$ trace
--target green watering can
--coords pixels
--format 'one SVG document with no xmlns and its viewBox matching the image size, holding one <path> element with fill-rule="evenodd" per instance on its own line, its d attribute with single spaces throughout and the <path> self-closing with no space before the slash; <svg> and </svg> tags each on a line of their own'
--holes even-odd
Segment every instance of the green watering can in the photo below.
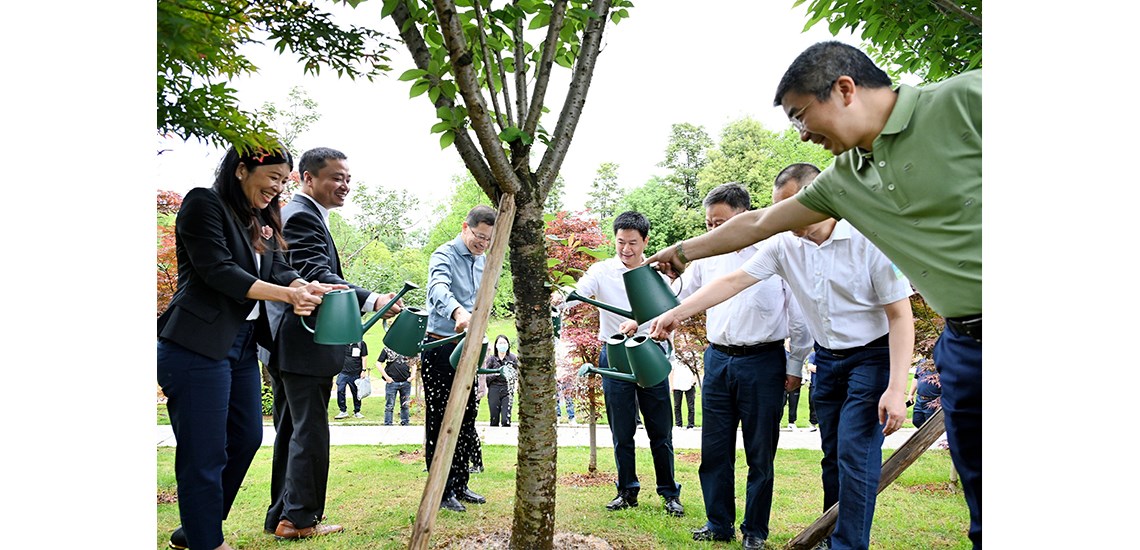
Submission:
<svg viewBox="0 0 1140 550">
<path fill-rule="evenodd" d="M 607 341 L 607 358 L 610 364 L 618 368 L 601 369 L 589 363 L 583 364 L 578 373 L 580 377 L 595 374 L 613 379 L 636 383 L 639 387 L 648 388 L 658 385 L 668 377 L 671 367 L 666 353 L 646 336 L 636 336 L 628 339 L 623 335 L 616 335 Z M 624 372 L 620 369 L 624 366 L 633 372 Z M 621 344 L 610 344 L 621 339 Z"/>
<path fill-rule="evenodd" d="M 581 296 L 575 290 L 568 295 L 564 301 L 579 300 L 624 317 L 634 320 L 640 325 L 678 306 L 680 302 L 661 277 L 651 266 L 647 265 L 629 270 L 622 275 L 631 310 L 626 310 Z"/>
<path fill-rule="evenodd" d="M 449 357 L 450 362 L 453 367 L 457 367 L 462 350 L 466 332 L 436 340 L 425 342 L 428 313 L 423 309 L 412 307 L 407 307 L 399 314 L 386 333 L 383 339 L 384 345 L 401 355 L 411 357 L 425 350 L 434 348 L 444 344 L 454 342 L 458 343 Z M 489 345 L 488 339 L 484 335 L 479 364 L 483 364 L 487 354 Z M 489 374 L 490 372 L 479 372 L 479 374 Z"/>
<path fill-rule="evenodd" d="M 299 318 L 303 327 L 314 335 L 314 341 L 319 344 L 334 345 L 343 345 L 361 342 L 364 333 L 374 325 L 406 292 L 420 287 L 406 280 L 399 293 L 370 319 L 362 325 L 360 308 L 355 291 L 351 289 L 342 289 L 330 291 L 322 296 L 322 302 L 318 310 L 315 329 L 308 326 L 304 317 Z"/>
</svg>

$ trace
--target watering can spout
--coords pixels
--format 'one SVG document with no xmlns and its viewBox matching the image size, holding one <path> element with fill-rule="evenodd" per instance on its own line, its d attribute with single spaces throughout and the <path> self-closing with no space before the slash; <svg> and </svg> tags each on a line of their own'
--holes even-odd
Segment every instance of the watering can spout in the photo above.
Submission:
<svg viewBox="0 0 1140 550">
<path fill-rule="evenodd" d="M 579 377 L 584 377 L 590 374 L 594 374 L 613 379 L 636 383 L 636 379 L 634 375 L 620 372 L 613 369 L 609 369 L 597 368 L 593 365 L 589 363 L 584 363 L 578 372 Z"/>
<path fill-rule="evenodd" d="M 626 318 L 634 320 L 641 325 L 669 310 L 677 307 L 680 303 L 677 297 L 657 272 L 649 264 L 625 271 L 622 275 L 624 288 L 630 305 L 629 311 L 611 305 L 584 297 L 573 291 L 566 297 L 566 301 L 577 300 L 584 302 Z"/>
<path fill-rule="evenodd" d="M 409 291 L 414 289 L 418 289 L 420 287 L 409 281 L 405 281 L 403 287 L 392 299 L 373 315 L 371 319 L 364 324 L 363 328 L 363 332 L 367 332 L 374 324 L 382 318 L 385 313 L 389 310 L 399 301 L 401 297 Z"/>
</svg>

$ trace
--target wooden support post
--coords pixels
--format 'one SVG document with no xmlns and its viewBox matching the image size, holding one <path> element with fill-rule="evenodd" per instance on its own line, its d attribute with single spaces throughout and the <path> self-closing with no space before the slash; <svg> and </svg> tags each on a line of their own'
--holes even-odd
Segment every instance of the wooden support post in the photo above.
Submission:
<svg viewBox="0 0 1140 550">
<path fill-rule="evenodd" d="M 418 550 L 427 548 L 447 480 L 468 398 L 475 379 L 483 336 L 488 328 L 497 282 L 500 277 L 515 213 L 514 194 L 506 194 L 501 197 L 492 239 L 476 298 L 465 341 L 447 404 L 428 477 L 417 513 L 408 548 Z"/>
<path fill-rule="evenodd" d="M 883 464 L 877 493 L 880 493 L 895 480 L 928 449 L 939 439 L 945 430 L 942 410 L 939 409 L 898 449 Z M 837 520 L 838 504 L 831 507 L 819 518 L 786 544 L 785 550 L 809 550 L 813 548 L 831 533 Z"/>
</svg>

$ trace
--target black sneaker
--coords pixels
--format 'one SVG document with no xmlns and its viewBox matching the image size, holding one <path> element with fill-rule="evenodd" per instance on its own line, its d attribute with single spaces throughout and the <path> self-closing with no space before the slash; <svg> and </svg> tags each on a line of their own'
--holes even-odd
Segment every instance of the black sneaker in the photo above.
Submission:
<svg viewBox="0 0 1140 550">
<path fill-rule="evenodd" d="M 169 548 L 177 550 L 185 550 L 189 547 L 187 539 L 182 527 L 180 525 L 171 535 L 168 544 Z"/>
<path fill-rule="evenodd" d="M 679 502 L 679 497 L 673 496 L 675 497 L 665 497 L 665 509 L 668 514 L 675 517 L 680 517 L 684 516 L 684 506 Z"/>
<path fill-rule="evenodd" d="M 637 507 L 638 505 L 636 493 L 625 491 L 619 491 L 618 495 L 609 503 L 606 506 L 607 510 L 614 511 L 632 507 Z"/>
<path fill-rule="evenodd" d="M 692 537 L 694 541 L 699 541 L 704 542 L 708 541 L 725 542 L 729 542 L 735 540 L 735 533 L 725 534 L 718 534 L 711 530 L 707 524 L 696 530 L 692 531 Z"/>
<path fill-rule="evenodd" d="M 745 535 L 742 542 L 742 546 L 744 550 L 762 550 L 764 547 L 764 539 L 755 536 Z"/>
</svg>

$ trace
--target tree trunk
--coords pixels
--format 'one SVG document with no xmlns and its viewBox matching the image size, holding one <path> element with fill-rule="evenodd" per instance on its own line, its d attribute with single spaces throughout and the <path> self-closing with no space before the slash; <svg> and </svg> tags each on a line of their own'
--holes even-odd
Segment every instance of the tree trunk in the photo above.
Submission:
<svg viewBox="0 0 1140 550">
<path fill-rule="evenodd" d="M 515 503 L 510 548 L 533 549 L 551 549 L 553 545 L 557 475 L 557 443 L 556 420 L 553 401 L 555 390 L 555 367 L 553 347 L 553 330 L 549 310 L 550 290 L 544 285 L 547 275 L 543 212 L 543 203 L 534 191 L 533 181 L 527 176 L 517 197 L 517 211 L 510 242 L 510 257 L 516 303 L 516 326 L 518 333 L 521 366 L 520 371 L 518 446 Z"/>
</svg>

